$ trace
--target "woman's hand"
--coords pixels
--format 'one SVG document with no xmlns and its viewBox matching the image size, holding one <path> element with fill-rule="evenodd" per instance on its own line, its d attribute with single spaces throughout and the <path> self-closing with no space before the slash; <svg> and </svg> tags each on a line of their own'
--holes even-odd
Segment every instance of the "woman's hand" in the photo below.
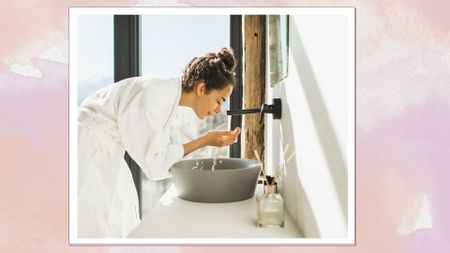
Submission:
<svg viewBox="0 0 450 253">
<path fill-rule="evenodd" d="M 206 145 L 213 146 L 221 147 L 230 145 L 236 142 L 241 130 L 238 126 L 234 131 L 211 131 L 204 135 L 202 138 L 204 138 Z"/>
<path fill-rule="evenodd" d="M 225 146 L 230 145 L 236 142 L 241 130 L 238 126 L 234 131 L 211 131 L 199 138 L 195 140 L 188 143 L 183 144 L 184 152 L 184 156 L 185 156 L 198 149 L 207 146 L 214 146 L 221 147 Z"/>
</svg>

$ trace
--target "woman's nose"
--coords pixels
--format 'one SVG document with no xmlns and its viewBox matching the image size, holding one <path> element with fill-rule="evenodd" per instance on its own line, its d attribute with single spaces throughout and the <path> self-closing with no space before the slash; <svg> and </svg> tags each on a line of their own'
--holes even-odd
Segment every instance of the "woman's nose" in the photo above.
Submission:
<svg viewBox="0 0 450 253">
<path fill-rule="evenodd" d="M 220 105 L 216 105 L 216 107 L 214 111 L 216 114 L 219 114 L 221 110 L 221 106 Z"/>
</svg>

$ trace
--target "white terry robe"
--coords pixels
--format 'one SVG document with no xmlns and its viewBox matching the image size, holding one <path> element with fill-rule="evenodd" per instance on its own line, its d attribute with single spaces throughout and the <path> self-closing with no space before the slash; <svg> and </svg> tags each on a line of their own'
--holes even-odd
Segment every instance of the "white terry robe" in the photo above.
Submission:
<svg viewBox="0 0 450 253">
<path fill-rule="evenodd" d="M 169 126 L 180 100 L 181 92 L 181 83 L 179 78 L 165 79 L 160 79 L 148 77 L 136 77 L 123 80 L 100 90 L 86 98 L 79 108 L 78 117 L 78 238 L 95 237 L 99 238 L 126 237 L 139 222 L 139 210 L 137 194 L 130 171 L 123 157 L 126 150 L 141 168 L 147 177 L 152 180 L 160 180 L 171 176 L 168 170 L 171 165 L 183 157 L 184 151 L 182 144 L 169 144 Z"/>
</svg>

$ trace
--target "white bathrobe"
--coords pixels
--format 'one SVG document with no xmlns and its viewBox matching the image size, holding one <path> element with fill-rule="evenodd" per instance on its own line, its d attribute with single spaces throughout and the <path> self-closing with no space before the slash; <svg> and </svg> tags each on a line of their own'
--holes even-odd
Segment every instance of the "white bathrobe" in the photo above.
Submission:
<svg viewBox="0 0 450 253">
<path fill-rule="evenodd" d="M 126 79 L 97 91 L 85 99 L 79 108 L 78 122 L 78 238 L 95 237 L 125 237 L 139 222 L 139 207 L 137 194 L 130 171 L 123 157 L 126 150 L 141 168 L 147 177 L 152 180 L 160 180 L 170 176 L 168 170 L 172 164 L 181 159 L 184 153 L 182 144 L 169 144 L 169 126 L 180 100 L 181 92 L 180 78 L 166 79 L 159 79 L 147 77 L 139 77 Z"/>
</svg>

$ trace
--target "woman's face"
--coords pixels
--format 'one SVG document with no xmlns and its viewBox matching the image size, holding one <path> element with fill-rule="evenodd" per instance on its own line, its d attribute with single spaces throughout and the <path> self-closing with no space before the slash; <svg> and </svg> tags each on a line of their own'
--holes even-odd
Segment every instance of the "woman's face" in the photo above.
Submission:
<svg viewBox="0 0 450 253">
<path fill-rule="evenodd" d="M 195 91 L 197 95 L 196 104 L 194 110 L 197 116 L 201 119 L 208 117 L 214 114 L 219 114 L 221 110 L 221 106 L 230 96 L 232 92 L 233 88 L 231 85 L 226 85 L 223 89 L 219 90 L 213 89 L 206 93 L 206 87 L 204 83 L 199 83 L 196 88 Z"/>
</svg>

